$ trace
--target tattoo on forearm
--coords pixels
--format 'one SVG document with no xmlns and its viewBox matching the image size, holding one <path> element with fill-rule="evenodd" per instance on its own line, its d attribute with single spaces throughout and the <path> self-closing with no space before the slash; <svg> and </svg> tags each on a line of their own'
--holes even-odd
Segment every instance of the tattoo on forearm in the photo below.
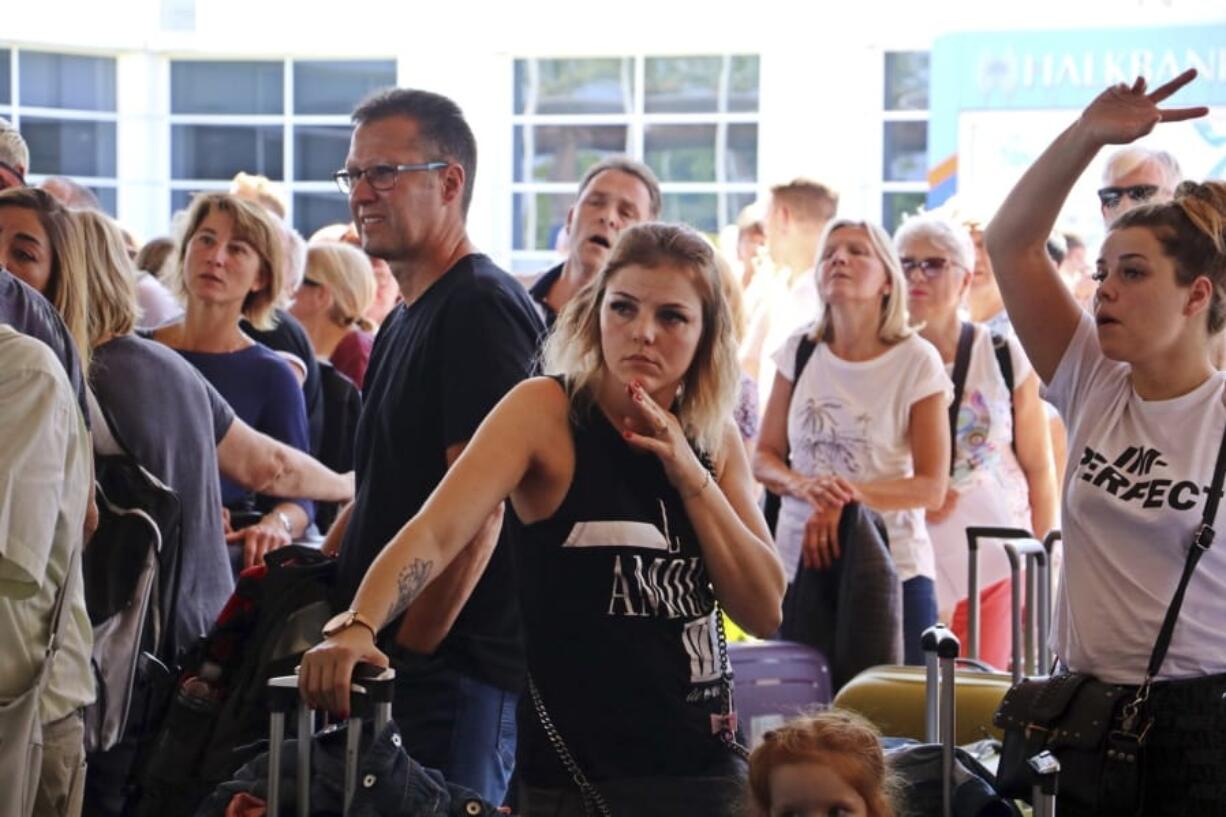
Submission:
<svg viewBox="0 0 1226 817">
<path fill-rule="evenodd" d="M 397 578 L 397 595 L 393 602 L 386 618 L 387 622 L 392 620 L 405 610 L 420 594 L 431 576 L 433 565 L 432 561 L 414 558 L 411 564 L 403 567 Z"/>
</svg>

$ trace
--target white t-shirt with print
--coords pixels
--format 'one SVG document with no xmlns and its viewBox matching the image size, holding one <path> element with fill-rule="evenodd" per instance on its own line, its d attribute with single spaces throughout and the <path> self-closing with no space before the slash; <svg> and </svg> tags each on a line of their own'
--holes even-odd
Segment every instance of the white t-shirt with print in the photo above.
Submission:
<svg viewBox="0 0 1226 817">
<path fill-rule="evenodd" d="M 1072 670 L 1089 672 L 1113 683 L 1140 683 L 1181 573 L 1193 534 L 1200 522 L 1226 422 L 1226 372 L 1217 372 L 1191 393 L 1170 400 L 1146 401 L 1137 396 L 1131 384 L 1129 365 L 1108 360 L 1101 351 L 1093 318 L 1084 315 L 1048 387 L 1047 398 L 1056 405 L 1069 427 L 1069 460 L 1062 503 L 1065 562 L 1053 624 L 1053 648 Z M 1170 679 L 1226 672 L 1226 546 L 1219 540 L 1202 558 L 1192 578 L 1160 677 Z M 1219 508 L 1216 525 L 1222 530 L 1223 511 Z"/>
<path fill-rule="evenodd" d="M 989 327 L 977 324 L 955 431 L 956 448 L 950 486 L 959 496 L 950 515 L 939 523 L 928 523 L 936 560 L 938 607 L 948 612 L 968 594 L 968 553 L 966 528 L 976 526 L 1031 528 L 1028 483 L 1012 448 L 1013 436 L 1012 398 L 998 363 Z M 1001 547 L 980 547 L 980 588 L 1009 577 L 1009 564 Z M 1005 336 L 1013 369 L 1014 390 L 1035 374 L 1017 339 L 1011 336 Z M 952 376 L 953 363 L 944 368 Z"/>
<path fill-rule="evenodd" d="M 792 335 L 773 357 L 778 372 L 794 385 L 787 426 L 792 470 L 807 475 L 838 474 L 858 483 L 905 478 L 914 475 L 909 433 L 910 410 L 916 402 L 937 393 L 943 393 L 947 404 L 953 390 L 936 348 L 915 333 L 872 360 L 852 363 L 835 356 L 824 342 L 816 346 L 797 383 L 794 372 L 796 351 L 802 337 L 815 331 L 812 324 Z M 902 581 L 919 576 L 934 577 L 933 552 L 921 508 L 883 513 L 893 559 Z M 782 500 L 775 541 L 790 581 L 794 577 L 801 553 L 805 526 L 812 508 L 801 499 L 785 496 Z"/>
</svg>

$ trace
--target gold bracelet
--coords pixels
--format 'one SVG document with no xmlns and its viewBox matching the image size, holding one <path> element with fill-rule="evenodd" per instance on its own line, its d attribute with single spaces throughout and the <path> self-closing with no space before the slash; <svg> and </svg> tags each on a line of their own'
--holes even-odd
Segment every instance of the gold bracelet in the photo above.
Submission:
<svg viewBox="0 0 1226 817">
<path fill-rule="evenodd" d="M 683 501 L 687 501 L 695 498 L 702 494 L 711 482 L 711 473 L 708 469 L 704 468 L 704 480 L 701 486 L 694 492 L 682 497 Z"/>
</svg>

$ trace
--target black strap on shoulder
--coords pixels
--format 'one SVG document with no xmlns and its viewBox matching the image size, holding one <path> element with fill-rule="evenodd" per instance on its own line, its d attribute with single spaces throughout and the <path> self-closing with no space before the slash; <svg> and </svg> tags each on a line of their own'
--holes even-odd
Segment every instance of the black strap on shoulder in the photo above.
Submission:
<svg viewBox="0 0 1226 817">
<path fill-rule="evenodd" d="M 1013 362 L 1007 338 L 1002 335 L 992 332 L 991 337 L 997 364 L 1008 391 L 1012 425 L 1011 447 L 1016 455 L 1016 440 L 1017 436 L 1016 419 L 1014 400 L 1014 381 Z"/>
<path fill-rule="evenodd" d="M 1165 616 L 1157 641 L 1152 652 L 1147 670 L 1147 681 L 1157 676 L 1168 650 L 1189 583 L 1199 560 L 1210 547 L 1215 536 L 1214 523 L 1223 491 L 1223 482 L 1226 477 L 1226 433 L 1224 433 L 1220 446 L 1211 485 L 1206 500 L 1202 521 L 1195 532 L 1179 584 Z"/>
<path fill-rule="evenodd" d="M 961 324 L 952 376 L 954 391 L 953 399 L 948 409 L 949 419 L 951 453 L 950 462 L 950 472 L 952 475 L 956 456 L 956 441 L 957 419 L 961 404 L 968 370 L 974 334 L 974 325 L 968 321 Z"/>
<path fill-rule="evenodd" d="M 795 357 L 792 382 L 793 382 L 793 388 L 792 397 L 794 398 L 796 392 L 795 385 L 799 380 L 801 373 L 804 369 L 812 355 L 816 347 L 816 342 L 813 338 L 806 334 L 801 339 L 797 348 Z"/>
<path fill-rule="evenodd" d="M 795 399 L 797 391 L 796 386 L 804 369 L 816 348 L 816 341 L 806 333 L 801 339 L 796 349 L 792 381 L 793 387 L 789 403 Z M 781 499 L 779 495 L 767 490 L 764 495 L 763 506 L 763 515 L 770 531 L 774 534 L 781 505 Z"/>
</svg>

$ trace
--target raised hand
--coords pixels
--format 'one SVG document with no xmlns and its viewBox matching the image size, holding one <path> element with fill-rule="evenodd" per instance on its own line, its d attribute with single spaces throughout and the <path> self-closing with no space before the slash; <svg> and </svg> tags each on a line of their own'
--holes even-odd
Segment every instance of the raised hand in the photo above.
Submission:
<svg viewBox="0 0 1226 817">
<path fill-rule="evenodd" d="M 1159 106 L 1198 75 L 1196 69 L 1189 69 L 1151 92 L 1147 92 L 1147 82 L 1141 76 L 1130 86 L 1122 82 L 1107 89 L 1094 99 L 1081 115 L 1078 126 L 1096 144 L 1123 144 L 1132 142 L 1150 133 L 1158 123 L 1180 121 L 1206 116 L 1208 107 L 1164 108 Z"/>
</svg>

